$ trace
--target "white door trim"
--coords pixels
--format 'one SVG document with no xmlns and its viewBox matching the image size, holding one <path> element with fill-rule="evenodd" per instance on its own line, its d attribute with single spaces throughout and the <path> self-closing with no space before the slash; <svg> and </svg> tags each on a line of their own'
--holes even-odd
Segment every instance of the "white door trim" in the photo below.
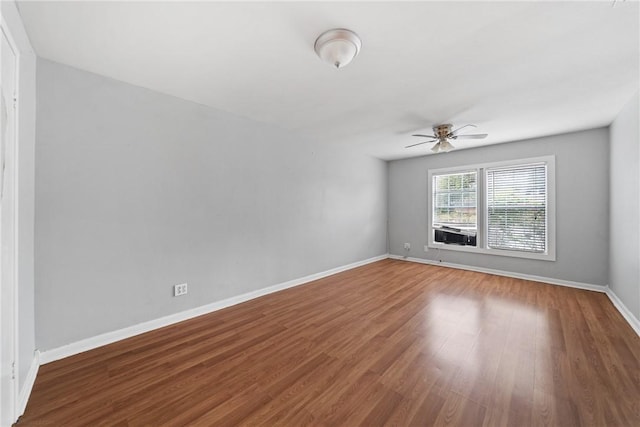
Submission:
<svg viewBox="0 0 640 427">
<path fill-rule="evenodd" d="M 12 175 L 3 177 L 10 186 L 8 190 L 12 192 L 10 200 L 12 204 L 11 208 L 13 219 L 13 223 L 8 231 L 12 237 L 12 242 L 9 251 L 11 258 L 11 282 L 8 288 L 2 285 L 3 293 L 9 288 L 8 295 L 2 295 L 2 299 L 9 298 L 10 304 L 3 302 L 0 309 L 8 309 L 9 313 L 0 314 L 0 321 L 8 315 L 11 320 L 11 328 L 6 330 L 4 328 L 0 329 L 10 336 L 1 336 L 2 346 L 10 345 L 11 362 L 10 367 L 11 371 L 7 377 L 3 372 L 2 380 L 8 379 L 10 383 L 8 387 L 9 396 L 0 396 L 0 420 L 8 419 L 15 423 L 18 415 L 18 407 L 19 383 L 18 374 L 19 370 L 18 363 L 18 251 L 18 150 L 19 133 L 18 117 L 20 58 L 20 51 L 3 16 L 0 23 L 0 30 L 11 48 L 15 58 L 14 83 L 14 90 L 11 102 L 6 106 L 7 110 L 13 110 L 12 122 L 13 130 L 10 134 L 10 139 L 6 142 L 6 152 L 13 154 L 7 159 L 11 164 L 6 164 L 5 170 Z M 5 238 L 6 234 L 0 236 L 0 242 Z M 5 257 L 2 251 L 0 245 L 0 256 Z M 0 389 L 0 394 L 4 388 L 4 384 Z M 9 413 L 2 414 L 5 410 Z"/>
</svg>

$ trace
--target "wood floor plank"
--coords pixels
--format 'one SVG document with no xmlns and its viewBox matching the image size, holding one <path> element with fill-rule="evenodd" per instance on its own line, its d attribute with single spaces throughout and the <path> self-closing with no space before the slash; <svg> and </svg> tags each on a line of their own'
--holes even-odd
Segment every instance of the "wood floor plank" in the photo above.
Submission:
<svg viewBox="0 0 640 427">
<path fill-rule="evenodd" d="M 438 418 L 445 404 L 445 398 L 434 391 L 426 395 L 417 409 L 408 425 L 415 426 L 433 425 Z"/>
<path fill-rule="evenodd" d="M 25 413 L 17 426 L 139 426 L 230 425 L 299 426 L 376 425 L 415 426 L 445 425 L 524 426 L 583 425 L 640 426 L 640 339 L 603 294 L 492 275 L 387 259 L 205 315 L 42 366 Z"/>
</svg>

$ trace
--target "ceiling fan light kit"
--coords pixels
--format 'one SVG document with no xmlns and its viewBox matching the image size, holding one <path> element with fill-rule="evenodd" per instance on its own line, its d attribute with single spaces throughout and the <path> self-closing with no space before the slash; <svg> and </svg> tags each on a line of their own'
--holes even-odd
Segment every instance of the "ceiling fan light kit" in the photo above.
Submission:
<svg viewBox="0 0 640 427">
<path fill-rule="evenodd" d="M 361 48 L 361 40 L 355 32 L 347 29 L 338 28 L 329 30 L 321 34 L 316 40 L 314 46 L 314 50 L 321 59 L 338 69 L 348 65 L 358 54 Z"/>
<path fill-rule="evenodd" d="M 432 151 L 437 152 L 448 152 L 455 148 L 448 140 L 444 139 L 443 139 L 436 144 L 432 150 Z"/>
<path fill-rule="evenodd" d="M 432 142 L 437 142 L 430 150 L 435 153 L 442 152 L 448 152 L 455 148 L 450 142 L 451 139 L 481 139 L 486 138 L 489 134 L 475 134 L 471 135 L 459 134 L 462 129 L 469 127 L 476 127 L 475 125 L 469 124 L 460 127 L 452 131 L 453 125 L 451 124 L 441 124 L 433 127 L 433 135 L 414 134 L 414 136 L 425 138 L 429 138 L 429 140 L 404 147 L 408 148 Z"/>
</svg>

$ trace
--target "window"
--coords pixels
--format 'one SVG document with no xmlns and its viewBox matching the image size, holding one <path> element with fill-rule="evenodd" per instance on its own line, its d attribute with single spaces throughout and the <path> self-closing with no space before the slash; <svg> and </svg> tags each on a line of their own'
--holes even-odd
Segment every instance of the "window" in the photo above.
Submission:
<svg viewBox="0 0 640 427">
<path fill-rule="evenodd" d="M 430 196 L 428 246 L 434 248 L 549 260 L 555 260 L 555 167 L 553 155 L 539 158 L 468 166 L 462 168 L 429 170 L 429 188 Z"/>
<path fill-rule="evenodd" d="M 476 213 L 477 209 L 477 191 L 476 187 L 477 175 L 477 171 L 456 174 L 436 175 L 434 179 L 433 204 L 433 221 L 434 225 L 441 226 L 458 227 L 475 231 L 477 227 L 477 217 Z"/>
<path fill-rule="evenodd" d="M 537 164 L 506 168 L 494 168 L 486 170 L 487 202 L 487 244 L 488 248 L 544 253 L 546 248 L 546 164 Z"/>
</svg>

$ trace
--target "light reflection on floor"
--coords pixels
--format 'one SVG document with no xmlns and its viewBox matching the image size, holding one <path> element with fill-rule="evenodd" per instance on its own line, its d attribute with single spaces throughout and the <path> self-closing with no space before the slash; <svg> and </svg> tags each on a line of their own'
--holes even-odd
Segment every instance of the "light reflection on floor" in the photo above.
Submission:
<svg viewBox="0 0 640 427">
<path fill-rule="evenodd" d="M 481 296 L 477 298 L 443 292 L 434 295 L 426 308 L 420 313 L 423 317 L 421 333 L 430 338 L 423 341 L 431 347 L 424 349 L 425 353 L 433 355 L 433 361 L 436 371 L 431 373 L 440 376 L 441 381 L 453 381 L 453 389 L 465 396 L 473 398 L 474 392 L 479 394 L 480 390 L 470 390 L 464 386 L 483 377 L 486 378 L 485 386 L 493 389 L 493 394 L 499 398 L 501 388 L 518 390 L 520 384 L 523 388 L 530 385 L 533 380 L 533 370 L 529 369 L 527 375 L 518 375 L 512 370 L 499 369 L 500 365 L 533 364 L 535 359 L 536 340 L 546 337 L 547 324 L 545 310 L 505 296 Z M 508 399 L 518 397 L 517 392 Z M 541 337 L 535 336 L 541 331 Z"/>
</svg>

